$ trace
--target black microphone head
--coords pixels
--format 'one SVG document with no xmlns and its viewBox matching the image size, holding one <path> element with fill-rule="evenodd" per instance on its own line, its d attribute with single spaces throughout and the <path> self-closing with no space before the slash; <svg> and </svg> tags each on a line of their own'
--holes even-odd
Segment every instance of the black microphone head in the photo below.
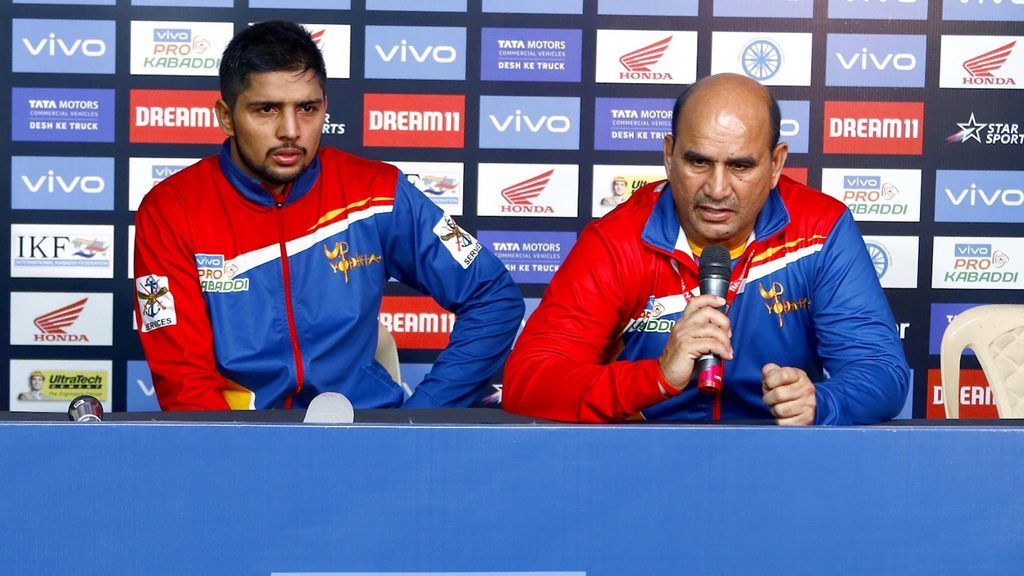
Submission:
<svg viewBox="0 0 1024 576">
<path fill-rule="evenodd" d="M 700 257 L 699 270 L 699 278 L 719 277 L 728 279 L 731 274 L 731 259 L 728 249 L 720 245 L 709 245 L 704 248 Z"/>
<path fill-rule="evenodd" d="M 99 400 L 90 395 L 80 395 L 71 401 L 68 411 L 69 420 L 76 422 L 101 421 L 104 413 L 102 405 Z"/>
</svg>

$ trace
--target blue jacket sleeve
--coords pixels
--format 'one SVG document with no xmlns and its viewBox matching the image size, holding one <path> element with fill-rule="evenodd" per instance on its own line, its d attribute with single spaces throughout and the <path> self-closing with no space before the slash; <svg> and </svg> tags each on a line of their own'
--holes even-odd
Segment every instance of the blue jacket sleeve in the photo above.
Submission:
<svg viewBox="0 0 1024 576">
<path fill-rule="evenodd" d="M 523 297 L 502 262 L 411 184 L 403 174 L 399 174 L 392 216 L 381 229 L 387 271 L 392 277 L 429 295 L 441 306 L 457 316 L 448 347 L 438 356 L 430 372 L 406 401 L 405 407 L 425 408 L 449 406 L 468 406 L 476 399 L 479 389 L 504 362 L 523 319 L 524 306 Z"/>
<path fill-rule="evenodd" d="M 814 293 L 814 320 L 818 341 L 818 353 L 829 376 L 825 381 L 816 383 L 817 405 L 815 423 L 843 425 L 869 424 L 892 419 L 903 406 L 910 384 L 910 372 L 889 305 L 861 236 L 848 210 L 840 217 L 823 248 Z"/>
</svg>

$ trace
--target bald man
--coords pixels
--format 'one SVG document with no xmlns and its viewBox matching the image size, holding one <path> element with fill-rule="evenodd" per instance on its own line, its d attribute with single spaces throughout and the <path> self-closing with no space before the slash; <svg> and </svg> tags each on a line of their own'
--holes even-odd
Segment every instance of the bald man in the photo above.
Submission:
<svg viewBox="0 0 1024 576">
<path fill-rule="evenodd" d="M 681 93 L 674 106 L 672 135 L 665 137 L 663 154 L 667 180 L 641 187 L 621 209 L 587 226 L 526 325 L 505 367 L 503 407 L 516 413 L 562 421 L 605 422 L 633 419 L 681 421 L 764 420 L 786 425 L 875 423 L 893 418 L 903 406 L 909 386 L 909 371 L 890 308 L 853 218 L 843 203 L 781 175 L 789 147 L 779 140 L 780 111 L 768 89 L 744 76 L 725 74 L 704 78 Z M 700 295 L 697 273 L 702 252 L 711 244 L 727 248 L 732 263 L 727 296 Z M 721 357 L 725 371 L 720 392 L 706 393 L 695 384 L 697 359 L 709 353 Z"/>
</svg>

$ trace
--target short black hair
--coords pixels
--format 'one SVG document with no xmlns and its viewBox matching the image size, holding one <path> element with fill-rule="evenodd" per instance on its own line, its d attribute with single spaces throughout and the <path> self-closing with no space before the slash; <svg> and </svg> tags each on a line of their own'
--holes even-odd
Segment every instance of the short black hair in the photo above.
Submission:
<svg viewBox="0 0 1024 576">
<path fill-rule="evenodd" d="M 325 88 L 327 76 L 323 55 L 307 30 L 292 21 L 274 20 L 256 23 L 235 35 L 224 50 L 219 69 L 221 98 L 233 109 L 238 97 L 248 87 L 251 73 L 290 71 L 301 73 L 312 70 L 319 81 L 321 89 Z"/>
<path fill-rule="evenodd" d="M 769 151 L 773 151 L 780 141 L 781 123 L 781 112 L 777 100 L 770 90 L 765 89 L 769 97 L 769 119 L 771 126 L 771 138 Z M 672 122 L 671 131 L 673 139 L 673 147 L 677 136 L 677 130 L 678 122 L 681 112 L 693 89 L 697 84 L 695 83 L 685 88 L 677 98 L 674 105 L 672 113 Z"/>
</svg>

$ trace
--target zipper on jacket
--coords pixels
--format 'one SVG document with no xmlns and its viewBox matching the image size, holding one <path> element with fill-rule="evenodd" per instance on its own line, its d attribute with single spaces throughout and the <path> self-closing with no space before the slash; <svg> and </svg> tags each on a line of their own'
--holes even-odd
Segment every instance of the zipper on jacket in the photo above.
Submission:
<svg viewBox="0 0 1024 576">
<path fill-rule="evenodd" d="M 297 331 L 292 304 L 292 299 L 290 287 L 290 269 L 287 251 L 283 211 L 285 206 L 283 201 L 275 201 L 275 207 L 277 214 L 277 221 L 279 237 L 279 244 L 282 266 L 282 276 L 285 304 L 296 372 L 296 387 L 294 393 L 285 397 L 285 408 L 291 409 L 294 396 L 300 395 L 304 382 L 304 375 L 301 352 L 297 335 Z"/>
</svg>

